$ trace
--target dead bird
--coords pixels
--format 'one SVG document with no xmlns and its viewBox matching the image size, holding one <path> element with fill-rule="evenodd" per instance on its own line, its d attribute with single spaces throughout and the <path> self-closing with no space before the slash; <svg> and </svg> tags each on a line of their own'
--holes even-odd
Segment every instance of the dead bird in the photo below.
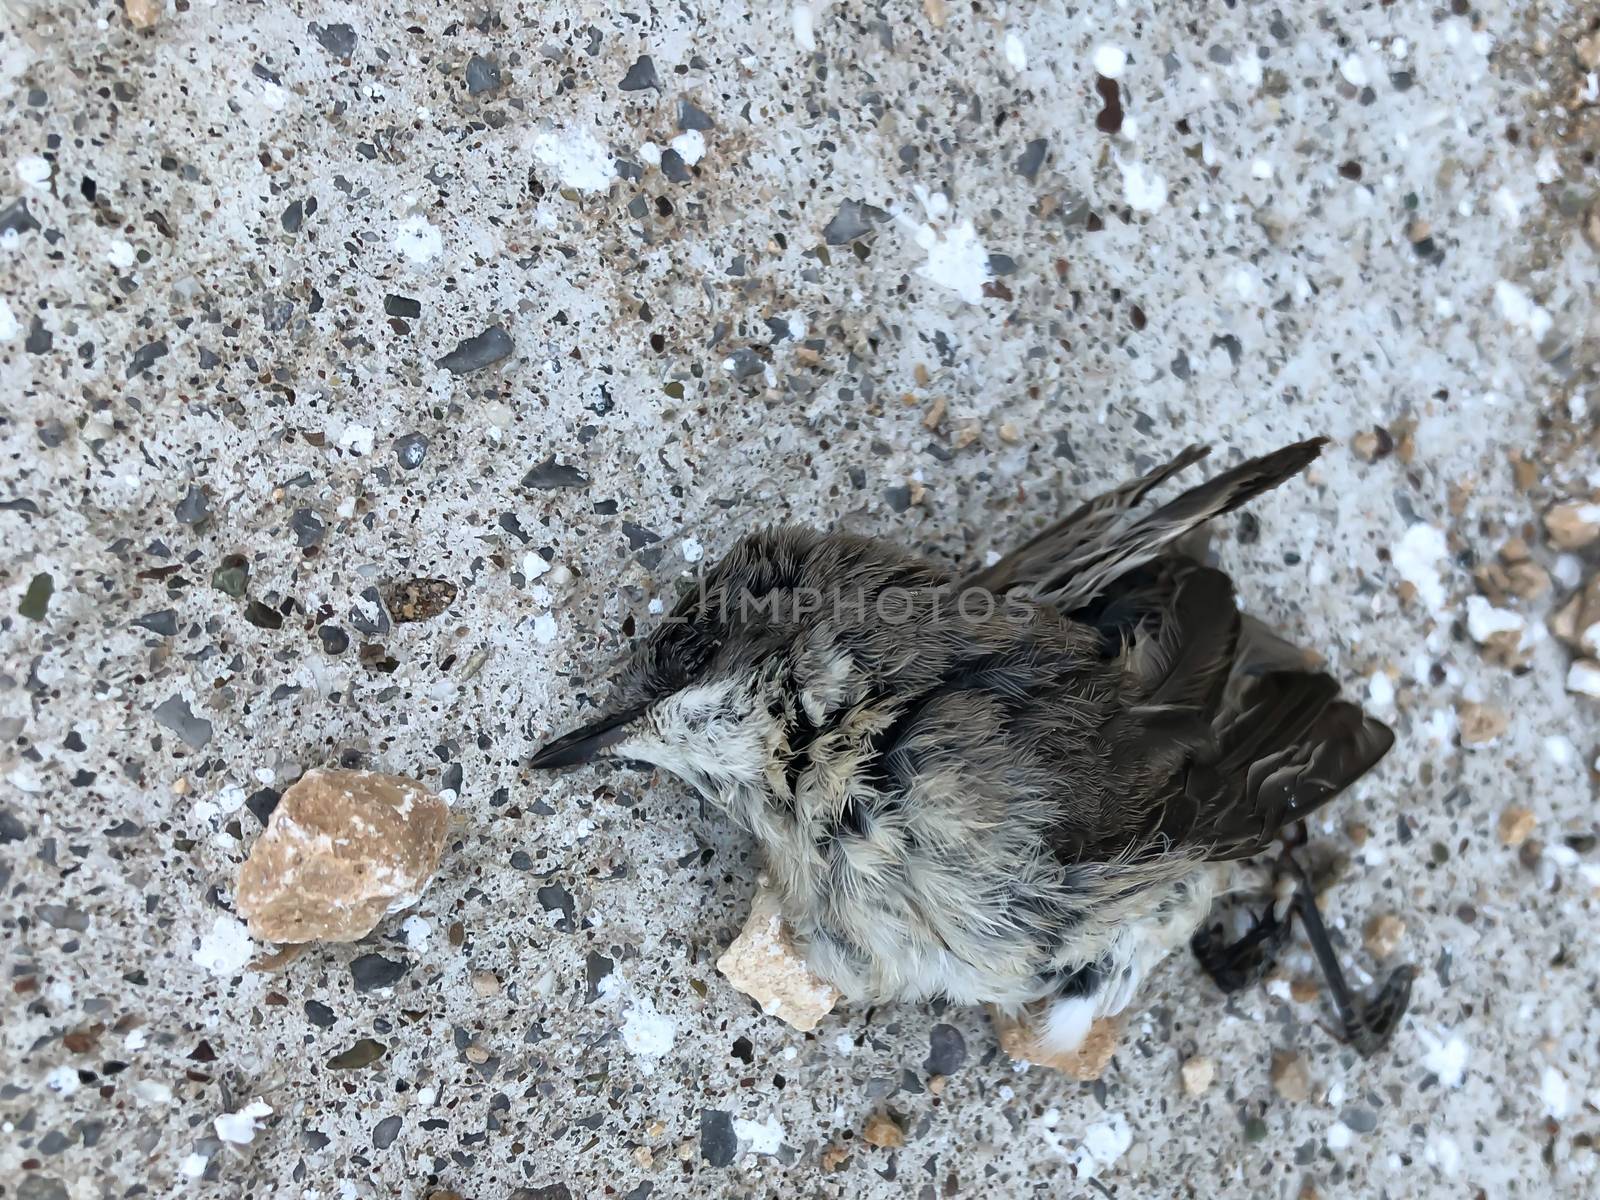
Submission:
<svg viewBox="0 0 1600 1200">
<path fill-rule="evenodd" d="M 1028 1007 L 1049 1050 L 1073 1051 L 1096 1018 L 1120 1013 L 1164 956 L 1190 940 L 1204 968 L 1227 991 L 1258 981 L 1298 913 L 1326 975 L 1347 1041 L 1370 1054 L 1390 1036 L 1409 998 L 1412 969 L 1400 967 L 1371 1000 L 1349 989 L 1305 879 L 1285 856 L 1288 887 L 1233 944 L 1202 928 L 1235 863 L 1267 853 L 1277 838 L 1369 770 L 1393 745 L 1392 731 L 1346 700 L 1304 654 L 1238 610 L 1231 581 L 1186 545 L 1202 526 L 1301 472 L 1326 442 L 1316 438 L 1243 463 L 1159 506 L 1145 504 L 1150 492 L 1207 455 L 1201 446 L 1079 507 L 991 566 L 962 576 L 885 541 L 785 526 L 744 537 L 636 650 L 601 717 L 547 744 L 529 765 L 561 768 L 601 756 L 654 765 L 685 779 L 760 844 L 785 917 L 813 969 L 852 1000 L 990 1003 L 1013 1015 Z"/>
</svg>

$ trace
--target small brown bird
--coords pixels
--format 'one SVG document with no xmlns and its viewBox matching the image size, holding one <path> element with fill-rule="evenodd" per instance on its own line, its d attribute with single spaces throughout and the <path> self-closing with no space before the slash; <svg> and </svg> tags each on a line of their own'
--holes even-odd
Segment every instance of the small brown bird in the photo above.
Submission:
<svg viewBox="0 0 1600 1200">
<path fill-rule="evenodd" d="M 1189 940 L 1211 976 L 1228 991 L 1259 979 L 1298 911 L 1324 971 L 1347 1038 L 1365 1054 L 1386 1042 L 1409 998 L 1411 968 L 1398 969 L 1370 1002 L 1349 991 L 1300 869 L 1284 855 L 1293 889 L 1231 946 L 1201 929 L 1235 862 L 1264 854 L 1278 837 L 1370 769 L 1392 746 L 1392 732 L 1348 701 L 1299 651 L 1239 611 L 1229 577 L 1198 559 L 1191 534 L 1300 471 L 1321 452 L 1318 438 L 1245 462 L 1157 507 L 1144 504 L 1151 491 L 1207 455 L 1201 446 L 1078 508 L 993 565 L 962 577 L 885 541 L 781 527 L 743 538 L 640 646 L 600 718 L 544 746 L 530 765 L 558 768 L 601 756 L 659 766 L 685 779 L 761 845 L 786 918 L 816 972 L 854 1000 L 987 1002 L 1015 1015 L 1028 1008 L 1054 1051 L 1075 1050 L 1094 1019 L 1120 1012 L 1165 954 Z"/>
</svg>

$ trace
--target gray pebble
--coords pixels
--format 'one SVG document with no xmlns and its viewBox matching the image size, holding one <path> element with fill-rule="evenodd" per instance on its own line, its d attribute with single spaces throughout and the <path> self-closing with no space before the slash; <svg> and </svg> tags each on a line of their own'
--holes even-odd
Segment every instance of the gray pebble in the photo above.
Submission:
<svg viewBox="0 0 1600 1200">
<path fill-rule="evenodd" d="M 947 1024 L 938 1024 L 930 1031 L 930 1049 L 924 1064 L 924 1071 L 929 1075 L 950 1076 L 962 1068 L 967 1058 L 967 1050 L 963 1036 L 955 1027 Z"/>
<path fill-rule="evenodd" d="M 488 367 L 508 357 L 513 349 L 512 339 L 504 329 L 494 325 L 479 335 L 462 340 L 454 350 L 437 360 L 436 365 L 455 375 L 465 375 Z"/>
<path fill-rule="evenodd" d="M 873 224 L 887 220 L 887 213 L 883 210 L 856 200 L 846 200 L 841 205 L 835 216 L 828 222 L 823 231 L 825 242 L 830 245 L 846 244 L 871 232 Z"/>
<path fill-rule="evenodd" d="M 402 1118 L 396 1114 L 385 1118 L 378 1123 L 373 1130 L 372 1141 L 374 1148 L 381 1150 L 386 1149 L 397 1139 L 402 1127 Z"/>
<path fill-rule="evenodd" d="M 397 459 L 402 467 L 407 470 L 414 470 L 422 464 L 429 444 L 428 439 L 422 434 L 413 432 L 403 435 L 394 441 L 394 451 Z"/>
<path fill-rule="evenodd" d="M 465 75 L 469 95 L 478 95 L 497 91 L 502 85 L 502 76 L 497 63 L 491 58 L 475 55 L 467 63 Z"/>
<path fill-rule="evenodd" d="M 182 499 L 175 508 L 176 519 L 183 525 L 194 526 L 206 520 L 211 514 L 208 498 L 203 490 L 195 485 L 191 484 Z"/>
<path fill-rule="evenodd" d="M 407 972 L 410 966 L 407 962 L 387 958 L 377 953 L 368 953 L 351 960 L 349 967 L 356 990 L 363 993 L 394 986 Z"/>
<path fill-rule="evenodd" d="M 643 55 L 630 67 L 620 85 L 621 90 L 625 92 L 640 91 L 648 89 L 659 89 L 661 85 L 653 61 L 649 55 Z"/>
<path fill-rule="evenodd" d="M 700 1114 L 700 1153 L 702 1160 L 712 1167 L 726 1167 L 732 1164 L 737 1154 L 737 1140 L 733 1128 L 731 1115 L 727 1112 L 713 1109 L 703 1109 Z"/>
<path fill-rule="evenodd" d="M 324 26 L 312 21 L 308 27 L 315 40 L 330 54 L 337 58 L 348 58 L 354 53 L 358 40 L 357 32 L 347 23 L 337 23 Z"/>
<path fill-rule="evenodd" d="M 545 490 L 558 488 L 587 487 L 590 481 L 584 473 L 575 467 L 557 463 L 553 455 L 542 463 L 529 470 L 521 480 L 521 487 L 528 489 Z"/>
<path fill-rule="evenodd" d="M 211 739 L 213 727 L 211 721 L 194 716 L 188 701 L 176 692 L 152 711 L 158 722 L 172 731 L 191 749 L 198 750 L 204 747 Z"/>
</svg>

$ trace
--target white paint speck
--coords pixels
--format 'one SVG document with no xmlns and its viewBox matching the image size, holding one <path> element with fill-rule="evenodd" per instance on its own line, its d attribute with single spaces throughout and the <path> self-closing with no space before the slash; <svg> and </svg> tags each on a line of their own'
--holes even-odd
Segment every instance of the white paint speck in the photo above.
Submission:
<svg viewBox="0 0 1600 1200">
<path fill-rule="evenodd" d="M 1117 164 L 1122 175 L 1125 202 L 1134 210 L 1142 212 L 1155 212 L 1166 204 L 1168 197 L 1168 187 L 1164 177 L 1141 163 L 1119 160 Z"/>
<path fill-rule="evenodd" d="M 675 1041 L 676 1026 L 671 1018 L 659 1012 L 648 997 L 640 996 L 625 1015 L 621 1033 L 624 1044 L 631 1053 L 646 1059 L 660 1058 L 671 1050 Z"/>
<path fill-rule="evenodd" d="M 1257 159 L 1252 162 L 1251 173 L 1254 178 L 1262 180 L 1267 180 L 1273 177 L 1275 170 L 1272 163 L 1264 159 Z"/>
<path fill-rule="evenodd" d="M 214 975 L 225 977 L 237 974 L 251 958 L 254 947 L 244 924 L 231 916 L 219 915 L 214 918 L 211 930 L 201 936 L 199 948 L 191 956 L 191 960 Z"/>
<path fill-rule="evenodd" d="M 690 537 L 682 540 L 680 547 L 683 558 L 686 562 L 693 563 L 701 561 L 704 555 L 704 549 L 702 545 L 697 539 Z"/>
<path fill-rule="evenodd" d="M 191 1153 L 182 1160 L 179 1165 L 179 1172 L 187 1178 L 196 1179 L 201 1178 L 205 1172 L 210 1159 L 197 1153 Z"/>
<path fill-rule="evenodd" d="M 1453 1175 L 1459 1170 L 1461 1162 L 1461 1151 L 1456 1142 L 1444 1133 L 1431 1136 L 1424 1148 L 1424 1157 L 1427 1162 L 1436 1167 L 1444 1174 Z"/>
<path fill-rule="evenodd" d="M 77 1092 L 81 1085 L 76 1069 L 66 1065 L 54 1067 L 46 1076 L 45 1083 L 49 1089 L 64 1096 L 70 1096 Z"/>
<path fill-rule="evenodd" d="M 526 579 L 532 580 L 544 575 L 550 570 L 550 563 L 539 552 L 531 551 L 522 556 L 522 573 Z"/>
<path fill-rule="evenodd" d="M 1359 56 L 1353 54 L 1340 61 L 1339 70 L 1342 77 L 1352 86 L 1358 88 L 1366 87 L 1370 81 L 1365 65 Z"/>
<path fill-rule="evenodd" d="M 608 149 L 587 130 L 570 130 L 560 134 L 546 130 L 535 134 L 532 143 L 532 153 L 539 162 L 554 171 L 562 184 L 583 191 L 601 191 L 608 188 L 616 175 L 614 161 Z"/>
<path fill-rule="evenodd" d="M 134 1099 L 141 1105 L 156 1107 L 167 1105 L 173 1101 L 173 1093 L 171 1087 L 164 1082 L 152 1079 L 140 1079 L 133 1084 L 131 1090 Z"/>
<path fill-rule="evenodd" d="M 429 223 L 425 217 L 418 215 L 404 219 L 398 226 L 393 242 L 394 250 L 415 264 L 427 263 L 443 252 L 442 233 Z"/>
<path fill-rule="evenodd" d="M 735 1135 L 742 1142 L 748 1143 L 749 1152 L 759 1155 L 772 1155 L 777 1153 L 781 1146 L 784 1133 L 783 1128 L 776 1118 L 769 1118 L 764 1122 L 736 1119 L 732 1122 Z"/>
<path fill-rule="evenodd" d="M 549 644 L 555 641 L 558 635 L 558 623 L 554 615 L 549 613 L 544 613 L 539 615 L 534 619 L 532 627 L 534 638 L 542 644 Z"/>
<path fill-rule="evenodd" d="M 54 170 L 49 161 L 39 156 L 24 156 L 16 161 L 14 169 L 19 180 L 26 186 L 41 189 L 46 188 Z"/>
<path fill-rule="evenodd" d="M 1446 590 L 1439 566 L 1448 556 L 1448 547 L 1444 533 L 1436 527 L 1420 522 L 1411 526 L 1391 551 L 1392 561 L 1401 578 L 1414 586 L 1420 599 L 1431 610 L 1436 612 L 1443 608 L 1446 598 Z"/>
<path fill-rule="evenodd" d="M 1494 292 L 1497 309 L 1508 324 L 1524 329 L 1535 339 L 1542 339 L 1550 330 L 1553 320 L 1547 310 L 1536 304 L 1525 290 L 1506 280 L 1496 281 Z"/>
<path fill-rule="evenodd" d="M 648 602 L 647 609 L 651 615 L 659 615 L 664 612 L 665 608 L 664 600 L 660 597 L 654 597 Z"/>
<path fill-rule="evenodd" d="M 363 456 L 371 456 L 375 445 L 375 431 L 370 427 L 358 424 L 351 424 L 343 429 L 338 436 L 337 443 L 342 449 Z"/>
<path fill-rule="evenodd" d="M 702 131 L 691 129 L 683 132 L 671 139 L 670 144 L 687 165 L 691 166 L 699 162 L 706 152 L 706 141 Z"/>
<path fill-rule="evenodd" d="M 0 296 L 0 341 L 8 341 L 14 338 L 20 331 L 20 324 L 9 304 L 4 298 Z"/>
<path fill-rule="evenodd" d="M 1395 690 L 1393 682 L 1385 672 L 1379 670 L 1370 677 L 1368 684 L 1368 699 L 1371 706 L 1382 713 L 1394 710 Z"/>
<path fill-rule="evenodd" d="M 1124 72 L 1128 62 L 1128 53 L 1116 45 L 1102 44 L 1093 53 L 1092 65 L 1097 74 L 1109 79 L 1118 79 Z"/>
<path fill-rule="evenodd" d="M 638 154 L 644 164 L 655 167 L 659 167 L 662 159 L 662 148 L 654 142 L 645 142 L 639 148 Z"/>
<path fill-rule="evenodd" d="M 110 265 L 119 270 L 126 270 L 134 266 L 137 260 L 135 248 L 127 241 L 123 239 L 117 239 L 112 241 L 107 251 L 106 258 Z"/>
<path fill-rule="evenodd" d="M 1102 1170 L 1113 1165 L 1132 1145 L 1132 1132 L 1123 1113 L 1112 1113 L 1104 1120 L 1090 1124 L 1084 1129 L 1075 1165 L 1079 1180 L 1095 1178 Z"/>
<path fill-rule="evenodd" d="M 1547 1117 L 1558 1120 L 1567 1117 L 1571 1110 L 1571 1092 L 1567 1079 L 1560 1070 L 1547 1064 L 1542 1071 L 1540 1085 L 1540 1093 Z"/>
<path fill-rule="evenodd" d="M 1547 757 L 1554 763 L 1561 766 L 1574 765 L 1578 760 L 1577 750 L 1571 740 L 1563 735 L 1546 735 L 1542 740 L 1542 747 Z"/>
<path fill-rule="evenodd" d="M 1014 30 L 1007 30 L 1004 36 L 1003 43 L 1004 54 L 1009 65 L 1016 72 L 1024 71 L 1027 66 L 1027 57 L 1025 47 L 1019 34 Z"/>
<path fill-rule="evenodd" d="M 241 1145 L 250 1144 L 259 1128 L 259 1120 L 273 1114 L 273 1108 L 260 1098 L 252 1101 L 236 1112 L 217 1116 L 213 1123 L 217 1136 L 223 1141 Z"/>
<path fill-rule="evenodd" d="M 433 931 L 430 923 L 420 915 L 412 914 L 401 923 L 400 929 L 408 948 L 419 953 L 425 951 L 430 943 Z"/>
<path fill-rule="evenodd" d="M 918 271 L 922 276 L 955 292 L 967 303 L 980 304 L 983 299 L 983 286 L 990 278 L 987 251 L 982 244 L 970 219 L 965 219 L 941 233 L 926 224 L 914 225 L 916 242 L 927 253 L 927 261 Z"/>
<path fill-rule="evenodd" d="M 1326 1135 L 1326 1144 L 1331 1151 L 1338 1151 L 1346 1149 L 1353 1143 L 1353 1131 L 1343 1121 L 1335 1121 L 1328 1129 Z"/>
<path fill-rule="evenodd" d="M 834 1043 L 835 1052 L 842 1057 L 849 1057 L 853 1055 L 856 1049 L 855 1037 L 847 1033 L 842 1033 L 837 1036 Z"/>
<path fill-rule="evenodd" d="M 795 3 L 791 10 L 791 27 L 797 46 L 807 54 L 816 50 L 815 27 L 816 12 L 811 3 Z"/>
<path fill-rule="evenodd" d="M 1438 1037 L 1425 1028 L 1419 1027 L 1418 1034 L 1426 1049 L 1422 1062 L 1424 1068 L 1437 1077 L 1443 1087 L 1452 1089 L 1460 1086 L 1464 1078 L 1470 1054 L 1469 1046 L 1460 1035 L 1449 1031 L 1442 1031 Z"/>
</svg>

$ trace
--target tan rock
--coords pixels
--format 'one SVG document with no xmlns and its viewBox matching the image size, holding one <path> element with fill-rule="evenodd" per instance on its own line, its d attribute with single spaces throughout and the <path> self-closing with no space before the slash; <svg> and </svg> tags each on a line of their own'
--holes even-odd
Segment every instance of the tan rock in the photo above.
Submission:
<svg viewBox="0 0 1600 1200">
<path fill-rule="evenodd" d="M 1121 1022 L 1114 1018 L 1102 1018 L 1093 1022 L 1081 1046 L 1075 1051 L 1063 1054 L 1053 1052 L 1040 1043 L 1037 1025 L 1043 1014 L 1041 1006 L 1018 1020 L 991 1006 L 990 1015 L 995 1024 L 1002 1049 L 1014 1060 L 1055 1069 L 1082 1083 L 1099 1079 L 1116 1051 Z"/>
<path fill-rule="evenodd" d="M 164 7 L 160 0 L 124 0 L 125 12 L 131 25 L 140 30 L 149 30 L 157 24 Z"/>
<path fill-rule="evenodd" d="M 1406 932 L 1406 926 L 1403 920 L 1394 914 L 1380 914 L 1369 919 L 1364 928 L 1364 942 L 1368 952 L 1378 959 L 1386 959 L 1395 954 Z"/>
<path fill-rule="evenodd" d="M 1497 822 L 1497 834 L 1502 844 L 1509 847 L 1519 847 L 1525 843 L 1536 827 L 1537 821 L 1534 813 L 1530 809 L 1519 807 L 1509 807 L 1502 812 Z"/>
<path fill-rule="evenodd" d="M 812 972 L 796 946 L 782 918 L 777 897 L 763 882 L 758 886 L 745 927 L 717 962 L 717 968 L 736 989 L 756 1000 L 767 1015 L 776 1016 L 799 1031 L 810 1031 L 835 1006 L 842 993 Z"/>
<path fill-rule="evenodd" d="M 849 1162 L 850 1156 L 849 1150 L 839 1145 L 830 1145 L 821 1152 L 820 1159 L 820 1165 L 824 1171 L 833 1172 L 840 1170 Z"/>
<path fill-rule="evenodd" d="M 438 866 L 448 821 L 448 809 L 439 798 L 410 779 L 370 771 L 310 770 L 283 795 L 240 870 L 235 905 L 254 936 L 272 942 L 353 941 L 367 935 L 385 915 L 415 904 Z"/>
<path fill-rule="evenodd" d="M 1600 69 L 1600 32 L 1595 32 L 1584 38 L 1580 39 L 1576 42 L 1575 49 L 1578 60 L 1585 69 L 1591 71 Z"/>
<path fill-rule="evenodd" d="M 1485 704 L 1469 701 L 1463 701 L 1457 704 L 1458 729 L 1461 744 L 1467 748 L 1490 744 L 1505 733 L 1509 725 L 1508 717 L 1503 711 Z"/>
<path fill-rule="evenodd" d="M 874 1147 L 896 1149 L 905 1146 L 905 1133 L 899 1123 L 886 1113 L 880 1111 L 873 1114 L 867 1121 L 862 1133 L 863 1140 Z"/>
<path fill-rule="evenodd" d="M 1545 513 L 1544 520 L 1546 531 L 1552 544 L 1561 550 L 1575 550 L 1584 548 L 1600 539 L 1600 504 L 1590 503 L 1562 503 L 1554 506 Z"/>
<path fill-rule="evenodd" d="M 1600 657 L 1600 573 L 1596 575 L 1550 618 L 1549 625 L 1552 633 L 1577 654 Z"/>
<path fill-rule="evenodd" d="M 1205 1055 L 1195 1055 L 1185 1060 L 1180 1069 L 1180 1076 L 1184 1095 L 1195 1098 L 1210 1089 L 1215 1080 L 1217 1067 L 1214 1060 Z"/>
<path fill-rule="evenodd" d="M 479 997 L 486 998 L 495 996 L 501 991 L 502 985 L 499 977 L 492 972 L 484 970 L 473 971 L 470 980 L 473 990 Z"/>
<path fill-rule="evenodd" d="M 1273 1088 L 1282 1099 L 1291 1103 L 1305 1103 L 1311 1095 L 1311 1080 L 1309 1071 L 1304 1061 L 1295 1053 L 1279 1051 L 1273 1054 L 1270 1075 Z"/>
</svg>

